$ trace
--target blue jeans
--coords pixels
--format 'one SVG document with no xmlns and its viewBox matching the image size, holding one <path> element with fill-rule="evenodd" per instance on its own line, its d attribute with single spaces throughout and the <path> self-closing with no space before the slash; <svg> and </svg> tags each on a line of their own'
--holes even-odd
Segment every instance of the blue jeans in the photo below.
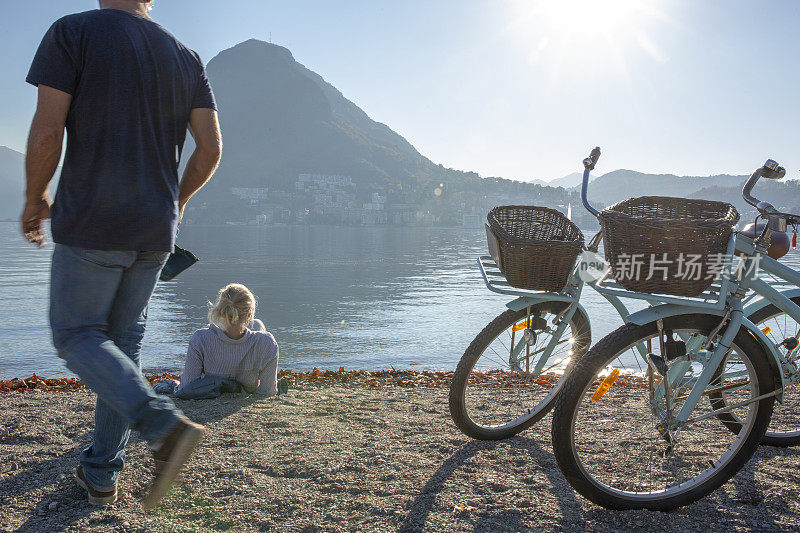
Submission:
<svg viewBox="0 0 800 533">
<path fill-rule="evenodd" d="M 60 358 L 98 396 L 95 414 L 95 428 L 93 444 L 82 453 L 80 460 L 87 478 L 94 487 L 100 490 L 112 490 L 124 465 L 126 447 L 132 427 L 148 442 L 158 441 L 183 416 L 170 399 L 156 395 L 141 374 L 140 350 L 146 322 L 147 307 L 168 254 L 163 252 L 100 251 L 72 247 L 56 244 L 52 260 L 50 302 L 50 319 L 54 344 Z"/>
<path fill-rule="evenodd" d="M 175 390 L 175 396 L 180 399 L 189 400 L 211 399 L 218 398 L 223 393 L 239 393 L 243 392 L 243 388 L 237 381 L 217 376 L 204 376 L 195 380 L 188 384 L 184 388 Z"/>
</svg>

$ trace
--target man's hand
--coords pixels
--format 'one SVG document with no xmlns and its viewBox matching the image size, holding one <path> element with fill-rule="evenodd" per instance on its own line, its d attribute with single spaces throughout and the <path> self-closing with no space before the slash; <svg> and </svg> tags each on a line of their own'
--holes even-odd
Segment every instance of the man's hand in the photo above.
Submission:
<svg viewBox="0 0 800 533">
<path fill-rule="evenodd" d="M 37 245 L 41 248 L 46 245 L 46 240 L 44 231 L 42 226 L 44 221 L 50 218 L 50 209 L 51 203 L 47 197 L 35 202 L 27 202 L 21 217 L 21 223 L 22 231 L 26 238 L 29 242 Z"/>
</svg>

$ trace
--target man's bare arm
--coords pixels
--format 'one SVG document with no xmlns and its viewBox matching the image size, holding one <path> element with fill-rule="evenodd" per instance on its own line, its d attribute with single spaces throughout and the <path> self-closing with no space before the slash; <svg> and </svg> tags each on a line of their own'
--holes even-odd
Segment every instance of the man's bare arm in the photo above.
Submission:
<svg viewBox="0 0 800 533">
<path fill-rule="evenodd" d="M 189 130 L 195 141 L 196 147 L 188 162 L 180 183 L 179 198 L 179 205 L 181 217 L 184 209 L 190 198 L 207 183 L 217 169 L 221 158 L 222 148 L 222 141 L 217 112 L 211 109 L 198 108 L 193 110 L 190 115 Z"/>
<path fill-rule="evenodd" d="M 40 245 L 44 245 L 44 237 L 41 226 L 43 221 L 50 217 L 50 201 L 48 186 L 58 166 L 61 155 L 66 121 L 72 100 L 72 95 L 47 86 L 39 85 L 37 109 L 31 126 L 26 153 L 26 201 L 21 222 L 23 232 L 30 242 Z"/>
</svg>

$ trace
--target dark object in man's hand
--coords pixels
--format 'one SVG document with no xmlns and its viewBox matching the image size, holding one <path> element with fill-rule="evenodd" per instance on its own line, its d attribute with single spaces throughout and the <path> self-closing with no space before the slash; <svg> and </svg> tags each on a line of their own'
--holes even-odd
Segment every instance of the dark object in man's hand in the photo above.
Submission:
<svg viewBox="0 0 800 533">
<path fill-rule="evenodd" d="M 173 279 L 182 272 L 200 260 L 195 255 L 188 251 L 177 246 L 175 246 L 175 251 L 171 254 L 162 270 L 160 277 L 160 281 L 169 281 Z"/>
</svg>

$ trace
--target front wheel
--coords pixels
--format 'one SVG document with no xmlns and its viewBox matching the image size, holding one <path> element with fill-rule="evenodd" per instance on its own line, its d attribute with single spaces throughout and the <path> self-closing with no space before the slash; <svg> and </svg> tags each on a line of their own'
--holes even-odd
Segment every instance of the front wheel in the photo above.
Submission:
<svg viewBox="0 0 800 533">
<path fill-rule="evenodd" d="M 571 485 L 587 499 L 609 509 L 647 509 L 665 511 L 692 503 L 713 491 L 738 472 L 755 450 L 769 423 L 774 397 L 755 399 L 775 389 L 775 381 L 765 354 L 755 339 L 743 329 L 738 333 L 722 365 L 734 365 L 722 373 L 734 378 L 723 384 L 712 384 L 702 393 L 706 397 L 715 387 L 724 386 L 733 400 L 731 414 L 741 421 L 741 430 L 735 434 L 721 424 L 708 401 L 698 401 L 687 422 L 680 422 L 677 415 L 708 361 L 700 353 L 691 360 L 679 357 L 669 361 L 662 352 L 657 322 L 640 326 L 628 323 L 601 340 L 581 359 L 568 377 L 555 406 L 552 429 L 554 452 L 560 468 Z M 720 321 L 720 317 L 697 314 L 672 317 L 662 320 L 665 337 L 676 335 L 690 345 L 697 346 L 704 342 Z"/>
<path fill-rule="evenodd" d="M 578 307 L 548 357 L 546 348 L 556 334 L 557 324 L 552 323 L 566 310 L 568 304 L 561 302 L 544 302 L 518 311 L 508 310 L 497 317 L 481 331 L 464 353 L 454 373 L 449 396 L 450 413 L 458 428 L 469 437 L 484 440 L 497 440 L 511 437 L 530 427 L 550 410 L 570 368 L 588 349 L 591 343 L 590 325 L 587 316 Z"/>
</svg>

